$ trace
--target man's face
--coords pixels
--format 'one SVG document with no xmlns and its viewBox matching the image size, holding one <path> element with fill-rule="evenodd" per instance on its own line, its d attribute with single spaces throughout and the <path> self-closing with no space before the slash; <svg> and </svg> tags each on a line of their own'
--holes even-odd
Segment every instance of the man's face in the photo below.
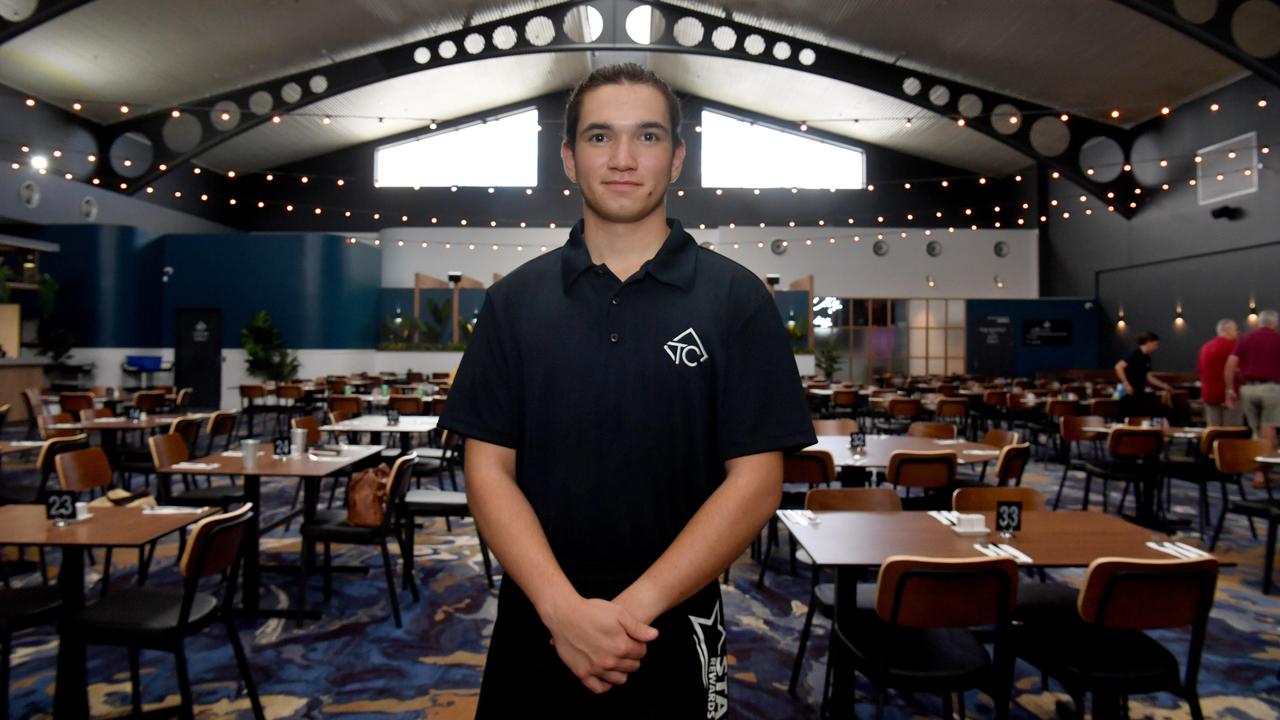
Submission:
<svg viewBox="0 0 1280 720">
<path fill-rule="evenodd" d="M 1141 350 L 1145 353 L 1149 355 L 1153 353 L 1158 349 L 1159 345 L 1159 341 L 1151 341 L 1146 343 L 1141 346 Z"/>
<path fill-rule="evenodd" d="M 571 150 L 567 142 L 562 145 L 562 157 L 566 175 L 579 186 L 584 198 L 585 213 L 613 223 L 632 223 L 641 221 L 655 212 L 665 213 L 665 195 L 669 184 L 679 177 L 685 153 L 684 145 L 673 146 L 669 115 L 663 94 L 648 85 L 603 85 L 583 95 L 575 147 Z"/>
<path fill-rule="evenodd" d="M 1238 336 L 1238 327 L 1236 323 L 1232 322 L 1232 323 L 1227 324 L 1222 333 L 1223 337 L 1229 340 L 1236 340 Z"/>
</svg>

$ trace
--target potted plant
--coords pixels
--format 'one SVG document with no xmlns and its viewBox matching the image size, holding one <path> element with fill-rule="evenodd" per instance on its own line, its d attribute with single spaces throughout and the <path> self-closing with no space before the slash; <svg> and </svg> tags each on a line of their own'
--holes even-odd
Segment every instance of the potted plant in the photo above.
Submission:
<svg viewBox="0 0 1280 720">
<path fill-rule="evenodd" d="M 824 377 L 830 382 L 834 382 L 835 375 L 839 370 L 843 362 L 843 356 L 833 338 L 817 343 L 814 358 L 814 366 L 822 372 Z"/>
<path fill-rule="evenodd" d="M 247 370 L 250 375 L 267 381 L 285 382 L 297 376 L 300 365 L 297 356 L 286 349 L 279 329 L 275 327 L 266 311 L 259 311 L 241 331 L 241 340 L 247 355 Z"/>
</svg>

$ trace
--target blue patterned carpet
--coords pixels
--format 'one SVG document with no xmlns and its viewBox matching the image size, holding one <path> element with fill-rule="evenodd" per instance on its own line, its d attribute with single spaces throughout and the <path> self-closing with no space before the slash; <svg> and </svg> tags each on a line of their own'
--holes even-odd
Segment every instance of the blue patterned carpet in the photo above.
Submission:
<svg viewBox="0 0 1280 720">
<path fill-rule="evenodd" d="M 403 591 L 404 630 L 394 628 L 376 549 L 340 548 L 334 562 L 369 566 L 368 576 L 336 575 L 333 601 L 323 604 L 319 577 L 312 583 L 309 604 L 322 609 L 324 618 L 298 627 L 293 621 L 275 620 L 240 625 L 268 716 L 274 718 L 472 718 L 497 596 L 486 586 L 473 525 L 456 521 L 451 533 L 437 520 L 420 531 L 413 571 L 424 597 L 417 604 Z M 754 588 L 759 565 L 745 555 L 735 563 L 724 596 L 729 637 L 732 717 L 740 718 L 816 718 L 830 623 L 818 617 L 797 699 L 787 695 L 786 686 L 808 595 L 807 568 L 789 576 L 785 551 L 772 563 L 765 591 Z M 1223 571 L 1211 621 L 1199 686 L 1206 715 L 1221 718 L 1275 718 L 1280 715 L 1280 596 L 1261 596 L 1262 548 L 1241 518 L 1231 518 L 1218 551 L 1239 566 Z M 188 643 L 199 718 L 250 717 L 247 700 L 239 690 L 233 656 L 221 631 L 215 628 Z M 47 717 L 51 711 L 57 639 L 51 628 L 22 632 L 16 639 L 10 705 L 13 718 Z M 93 717 L 119 717 L 129 715 L 127 658 L 123 649 L 90 647 L 90 695 Z M 1030 666 L 1018 664 L 1014 717 L 1053 717 L 1061 688 L 1044 689 Z M 147 709 L 178 702 L 172 656 L 144 652 L 142 676 Z M 1187 707 L 1167 695 L 1131 698 L 1132 717 L 1188 718 Z M 937 698 L 893 694 L 886 715 L 892 718 L 940 715 Z M 297 561 L 296 525 L 293 535 L 279 530 L 263 540 L 266 560 Z M 290 607 L 295 583 L 287 576 L 266 575 L 264 607 Z M 177 586 L 174 558 L 176 541 L 159 547 L 150 583 Z M 1026 475 L 1028 484 L 1055 491 L 1061 466 L 1035 463 Z M 268 486 L 267 511 L 287 507 L 292 495 L 291 483 Z M 1193 518 L 1194 497 L 1188 485 L 1175 489 L 1175 512 Z M 976 692 L 965 698 L 971 717 L 990 717 L 992 707 Z M 133 582 L 132 558 L 117 557 L 112 583 Z M 870 718 L 869 687 L 859 679 L 856 715 Z M 1182 653 L 1186 636 L 1169 632 L 1162 637 Z M 1068 492 L 1066 507 L 1078 507 L 1079 495 Z M 1055 574 L 1079 583 L 1081 572 Z M 99 577 L 100 565 L 90 570 L 92 583 Z"/>
</svg>

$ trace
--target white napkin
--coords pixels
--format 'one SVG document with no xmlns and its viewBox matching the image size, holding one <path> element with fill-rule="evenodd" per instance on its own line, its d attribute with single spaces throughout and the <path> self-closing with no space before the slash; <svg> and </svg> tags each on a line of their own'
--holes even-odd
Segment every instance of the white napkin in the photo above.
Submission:
<svg viewBox="0 0 1280 720">
<path fill-rule="evenodd" d="M 243 457 L 243 453 L 240 451 L 225 451 L 220 454 L 225 457 Z"/>
<path fill-rule="evenodd" d="M 989 557 L 1007 557 L 1012 558 L 1020 564 L 1034 564 L 1032 558 L 1011 545 L 1005 544 L 988 544 L 976 543 L 972 546 L 980 552 Z"/>
<path fill-rule="evenodd" d="M 347 462 L 348 458 L 340 456 L 317 456 L 312 454 L 308 454 L 308 459 L 318 462 Z"/>
<path fill-rule="evenodd" d="M 1212 556 L 1208 553 L 1180 542 L 1158 542 L 1148 541 L 1145 545 L 1152 549 L 1172 556 L 1181 559 L 1198 559 Z"/>
<path fill-rule="evenodd" d="M 953 445 L 960 444 L 967 441 L 956 439 L 939 439 L 935 440 L 935 444 L 940 445 Z"/>
<path fill-rule="evenodd" d="M 179 469 L 202 470 L 217 469 L 220 465 L 217 463 L 206 463 L 186 461 L 182 462 L 176 463 L 171 466 L 172 469 Z"/>
<path fill-rule="evenodd" d="M 963 454 L 983 456 L 995 456 L 999 455 L 999 450 L 973 449 L 966 449 L 961 451 Z"/>
<path fill-rule="evenodd" d="M 204 512 L 208 509 L 204 507 L 165 506 L 158 505 L 143 508 L 143 514 L 173 515 L 190 514 L 199 514 Z"/>
<path fill-rule="evenodd" d="M 15 441 L 11 441 L 9 445 L 16 447 L 41 447 L 44 445 L 44 441 L 33 440 L 19 440 Z"/>
</svg>

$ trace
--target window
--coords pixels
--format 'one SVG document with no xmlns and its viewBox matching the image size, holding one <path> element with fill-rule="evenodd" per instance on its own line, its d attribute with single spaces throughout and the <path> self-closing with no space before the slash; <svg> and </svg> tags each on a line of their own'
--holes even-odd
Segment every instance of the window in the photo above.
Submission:
<svg viewBox="0 0 1280 720">
<path fill-rule="evenodd" d="M 375 152 L 375 182 L 381 187 L 502 186 L 532 187 L 537 185 L 538 113 L 535 108 L 449 131 L 433 133 L 424 137 L 379 148 Z"/>
<path fill-rule="evenodd" d="M 775 187 L 831 189 L 862 189 L 865 184 L 865 156 L 863 151 L 742 121 L 719 113 L 704 111 L 702 115 L 702 185 L 706 187 L 729 188 L 764 188 Z"/>
</svg>

